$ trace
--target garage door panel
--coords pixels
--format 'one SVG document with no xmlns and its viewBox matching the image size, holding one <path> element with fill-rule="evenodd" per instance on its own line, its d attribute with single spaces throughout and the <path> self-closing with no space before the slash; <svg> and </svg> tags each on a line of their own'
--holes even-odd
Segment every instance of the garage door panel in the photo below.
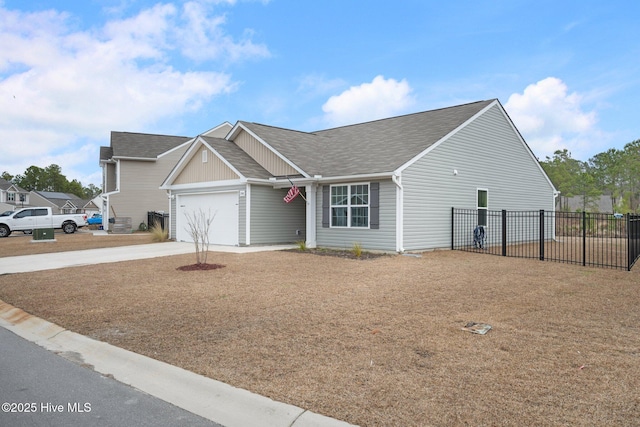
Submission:
<svg viewBox="0 0 640 427">
<path fill-rule="evenodd" d="M 178 241 L 192 242 L 193 239 L 189 231 L 189 223 L 188 216 L 192 217 L 202 211 L 208 217 L 213 216 L 214 218 L 209 229 L 209 240 L 211 244 L 230 245 L 238 245 L 238 223 L 239 219 L 238 192 L 234 192 L 214 193 L 183 195 L 178 196 L 177 203 L 177 208 L 176 237 Z"/>
</svg>

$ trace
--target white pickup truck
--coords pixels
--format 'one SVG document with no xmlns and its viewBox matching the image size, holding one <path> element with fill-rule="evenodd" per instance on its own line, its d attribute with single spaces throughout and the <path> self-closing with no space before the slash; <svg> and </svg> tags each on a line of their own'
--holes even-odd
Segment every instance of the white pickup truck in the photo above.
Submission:
<svg viewBox="0 0 640 427">
<path fill-rule="evenodd" d="M 6 216 L 0 216 L 0 238 L 9 236 L 14 231 L 30 232 L 35 229 L 52 228 L 57 229 L 61 229 L 68 234 L 74 233 L 79 228 L 87 225 L 87 214 L 53 214 L 51 208 L 47 207 L 33 207 L 20 209 Z"/>
</svg>

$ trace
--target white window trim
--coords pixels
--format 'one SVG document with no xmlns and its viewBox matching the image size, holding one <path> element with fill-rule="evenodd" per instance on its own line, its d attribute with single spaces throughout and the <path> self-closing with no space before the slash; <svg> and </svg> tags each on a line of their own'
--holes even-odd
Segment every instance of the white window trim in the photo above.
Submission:
<svg viewBox="0 0 640 427">
<path fill-rule="evenodd" d="M 202 150 L 202 163 L 207 163 L 208 161 L 208 152 L 205 148 L 205 150 Z"/>
<path fill-rule="evenodd" d="M 478 211 L 483 208 L 486 212 L 485 218 L 487 223 L 482 226 L 486 227 L 488 226 L 488 220 L 489 200 L 489 189 L 487 188 L 482 188 L 478 187 L 476 190 L 476 210 Z M 479 191 L 485 191 L 486 193 L 486 207 L 480 207 L 479 204 L 479 200 L 478 195 Z"/>
<path fill-rule="evenodd" d="M 371 219 L 371 209 L 370 205 L 371 199 L 371 189 L 370 182 L 354 182 L 350 183 L 345 183 L 330 185 L 329 198 L 329 222 L 330 228 L 343 229 L 352 229 L 363 230 L 370 229 Z M 351 197 L 351 185 L 367 185 L 368 203 L 365 205 L 351 205 L 350 201 Z M 367 226 L 365 227 L 351 226 L 351 212 L 353 207 L 367 207 Z M 343 187 L 347 186 L 347 196 L 348 204 L 344 205 L 332 205 L 332 189 L 335 187 Z M 340 208 L 347 208 L 347 226 L 337 226 L 333 225 L 333 207 Z"/>
</svg>

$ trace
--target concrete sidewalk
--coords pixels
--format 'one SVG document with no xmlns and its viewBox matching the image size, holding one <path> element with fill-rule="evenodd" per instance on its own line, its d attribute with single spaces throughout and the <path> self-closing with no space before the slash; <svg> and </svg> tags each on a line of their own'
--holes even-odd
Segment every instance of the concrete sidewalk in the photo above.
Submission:
<svg viewBox="0 0 640 427">
<path fill-rule="evenodd" d="M 0 274 L 29 272 L 87 265 L 144 259 L 183 254 L 195 253 L 194 243 L 180 242 L 165 242 L 128 246 L 114 247 L 67 252 L 61 252 L 0 258 Z M 210 245 L 209 251 L 216 252 L 246 253 L 287 249 L 296 247 L 292 245 L 256 246 L 243 247 Z"/>
<path fill-rule="evenodd" d="M 279 427 L 348 427 L 350 424 L 267 398 L 194 373 L 78 334 L 27 313 L 0 300 L 0 325 L 18 335 L 74 362 L 90 367 L 94 370 L 193 413 L 228 427 L 272 426 Z M 15 273 L 93 264 L 99 262 L 114 262 L 190 253 L 194 251 L 193 244 L 170 242 L 60 253 L 0 258 L 0 274 Z M 209 250 L 240 253 L 284 249 L 292 246 L 238 247 L 213 247 Z"/>
</svg>

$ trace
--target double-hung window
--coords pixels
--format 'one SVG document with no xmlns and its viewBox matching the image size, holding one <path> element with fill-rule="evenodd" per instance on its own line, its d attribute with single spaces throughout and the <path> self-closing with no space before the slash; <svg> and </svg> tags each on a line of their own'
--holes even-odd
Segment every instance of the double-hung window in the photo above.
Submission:
<svg viewBox="0 0 640 427">
<path fill-rule="evenodd" d="M 352 184 L 350 185 L 339 185 L 331 186 L 331 227 L 352 227 L 369 228 L 369 184 Z"/>
</svg>

